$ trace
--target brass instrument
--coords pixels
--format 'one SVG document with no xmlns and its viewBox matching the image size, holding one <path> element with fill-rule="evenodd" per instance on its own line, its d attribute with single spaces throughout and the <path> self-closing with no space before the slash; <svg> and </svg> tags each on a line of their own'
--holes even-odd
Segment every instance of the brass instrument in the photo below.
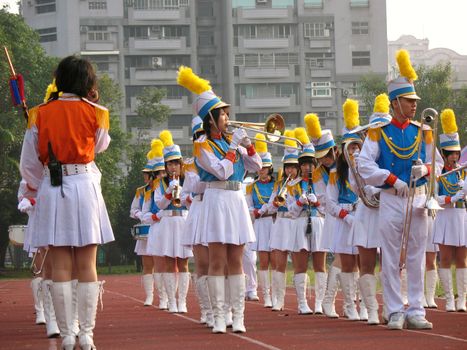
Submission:
<svg viewBox="0 0 467 350">
<path fill-rule="evenodd" d="M 453 169 L 438 176 L 438 178 L 444 177 L 453 173 L 456 173 L 461 171 L 467 168 L 467 163 Z"/>
<path fill-rule="evenodd" d="M 172 205 L 178 208 L 182 206 L 180 195 L 181 193 L 181 187 L 178 185 L 173 189 L 172 194 Z M 175 176 L 172 178 L 179 180 L 179 176 Z"/>
<path fill-rule="evenodd" d="M 41 254 L 41 248 L 38 248 L 36 252 L 34 254 L 30 267 L 30 269 L 34 276 L 41 274 L 44 266 L 49 249 L 48 246 L 45 250 L 44 256 L 43 256 L 41 265 L 40 265 L 39 269 L 37 269 L 35 261 L 38 254 Z"/>
<path fill-rule="evenodd" d="M 361 198 L 364 205 L 370 208 L 379 208 L 379 200 L 376 196 L 368 197 L 364 190 L 365 185 L 364 181 L 358 172 L 358 171 L 354 157 L 351 157 L 348 151 L 348 147 L 350 143 L 346 143 L 343 149 L 343 153 L 344 157 L 355 180 L 357 188 L 356 189 L 357 195 Z M 363 142 L 361 141 L 354 141 L 351 143 L 358 143 L 360 149 L 362 148 Z"/>
<path fill-rule="evenodd" d="M 258 123 L 235 121 L 229 121 L 227 126 L 234 129 L 239 128 L 243 129 L 247 131 L 252 131 L 264 134 L 267 140 L 259 140 L 260 141 L 268 143 L 285 147 L 290 147 L 277 142 L 282 139 L 290 139 L 297 142 L 297 144 L 301 146 L 296 148 L 300 150 L 304 147 L 299 140 L 295 138 L 284 136 L 283 134 L 285 130 L 285 122 L 283 116 L 279 114 L 275 113 L 268 116 L 264 123 Z M 254 138 L 250 138 L 254 140 L 258 140 L 259 139 Z M 230 131 L 227 133 L 231 133 L 234 131 Z"/>
<path fill-rule="evenodd" d="M 402 235 L 401 247 L 399 265 L 401 271 L 406 265 L 407 248 L 413 212 L 413 203 L 415 195 L 416 185 L 417 179 L 415 179 L 411 171 L 410 179 L 408 187 L 409 191 Z M 434 197 L 434 192 L 436 184 L 435 163 L 436 159 L 436 146 L 433 144 L 431 157 L 432 156 L 430 180 L 428 185 L 427 198 L 425 206 L 430 212 L 434 213 L 435 210 L 442 210 L 438 203 Z M 417 165 L 420 158 L 421 151 L 423 140 L 423 132 L 424 124 L 434 121 L 433 136 L 433 140 L 437 139 L 438 112 L 432 108 L 427 108 L 422 111 L 421 116 L 420 132 L 421 138 L 418 147 L 418 155 L 416 160 L 413 165 Z"/>
<path fill-rule="evenodd" d="M 287 185 L 289 181 L 291 176 L 289 175 L 283 184 L 279 191 L 274 200 L 278 206 L 282 206 L 285 205 L 286 201 Z"/>
</svg>

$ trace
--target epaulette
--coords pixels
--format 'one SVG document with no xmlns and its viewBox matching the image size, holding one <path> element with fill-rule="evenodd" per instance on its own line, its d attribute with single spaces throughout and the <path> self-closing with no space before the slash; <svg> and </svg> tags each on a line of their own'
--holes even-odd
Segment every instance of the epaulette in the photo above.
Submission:
<svg viewBox="0 0 467 350">
<path fill-rule="evenodd" d="M 29 116 L 27 126 L 28 130 L 29 129 L 36 124 L 39 108 L 42 104 L 29 109 L 28 114 Z"/>
<path fill-rule="evenodd" d="M 314 183 L 319 182 L 322 178 L 322 166 L 321 164 L 313 170 L 312 175 L 312 182 Z"/>
<path fill-rule="evenodd" d="M 424 142 L 427 144 L 431 144 L 433 141 L 433 132 L 432 128 L 428 125 L 424 123 L 423 126 L 424 138 Z M 421 127 L 421 123 L 417 121 L 413 120 L 411 120 L 410 123 L 418 127 L 419 128 Z"/>
<path fill-rule="evenodd" d="M 329 178 L 329 182 L 331 185 L 335 185 L 337 182 L 337 173 L 334 168 L 330 171 Z"/>
<path fill-rule="evenodd" d="M 380 127 L 376 128 L 369 128 L 367 136 L 371 141 L 378 142 L 381 140 L 381 132 L 382 128 Z"/>
<path fill-rule="evenodd" d="M 247 195 L 251 195 L 251 194 L 253 190 L 253 188 L 254 182 L 249 184 L 246 187 L 246 193 Z"/>
<path fill-rule="evenodd" d="M 414 120 L 410 120 L 410 123 L 418 127 L 421 127 L 421 123 L 418 121 Z M 425 131 L 429 131 L 433 129 L 428 125 L 425 123 L 423 125 L 423 130 Z"/>
<path fill-rule="evenodd" d="M 103 129 L 108 130 L 110 126 L 110 121 L 109 110 L 105 107 L 93 102 L 92 102 L 85 98 L 81 98 L 82 101 L 89 104 L 95 108 L 96 114 L 96 119 L 98 127 Z"/>
<path fill-rule="evenodd" d="M 198 173 L 198 171 L 193 157 L 189 158 L 184 159 L 183 164 L 183 171 L 186 172 Z"/>
<path fill-rule="evenodd" d="M 204 149 L 208 151 L 208 152 L 212 152 L 212 150 L 207 141 L 207 136 L 205 135 L 203 135 L 198 138 L 198 139 L 194 141 L 193 146 L 193 156 L 199 158 L 201 154 L 201 150 Z"/>
<path fill-rule="evenodd" d="M 372 123 L 369 124 L 369 130 L 374 129 L 381 128 L 390 124 L 391 124 L 391 121 L 389 120 L 385 121 L 380 121 Z"/>
</svg>

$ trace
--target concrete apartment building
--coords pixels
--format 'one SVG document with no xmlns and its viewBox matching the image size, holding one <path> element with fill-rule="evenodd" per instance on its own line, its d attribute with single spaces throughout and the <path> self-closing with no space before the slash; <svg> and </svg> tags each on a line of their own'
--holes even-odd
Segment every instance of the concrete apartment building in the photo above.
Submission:
<svg viewBox="0 0 467 350">
<path fill-rule="evenodd" d="M 301 125 L 305 114 L 311 112 L 319 113 L 324 128 L 330 128 L 339 134 L 342 126 L 341 106 L 346 97 L 358 98 L 356 88 L 361 75 L 371 72 L 387 77 L 388 59 L 385 0 L 99 0 L 22 0 L 21 10 L 26 22 L 40 34 L 42 44 L 50 55 L 62 56 L 78 53 L 94 61 L 101 72 L 106 72 L 121 85 L 125 98 L 125 110 L 122 116 L 122 124 L 134 133 L 148 139 L 157 135 L 158 131 L 167 127 L 173 131 L 175 140 L 187 154 L 191 153 L 190 131 L 192 95 L 176 83 L 177 67 L 183 64 L 190 66 L 201 76 L 211 81 L 214 91 L 232 105 L 231 114 L 236 120 L 262 122 L 271 113 L 282 113 L 288 127 Z M 167 89 L 167 97 L 162 101 L 171 108 L 172 114 L 167 123 L 149 129 L 144 127 L 135 115 L 136 97 L 145 86 L 155 86 Z M 273 152 L 282 154 L 282 148 Z"/>
</svg>

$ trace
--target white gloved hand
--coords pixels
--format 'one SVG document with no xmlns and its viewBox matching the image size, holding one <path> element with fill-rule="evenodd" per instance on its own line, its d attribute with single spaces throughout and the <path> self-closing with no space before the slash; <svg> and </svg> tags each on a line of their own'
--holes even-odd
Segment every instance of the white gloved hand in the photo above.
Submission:
<svg viewBox="0 0 467 350">
<path fill-rule="evenodd" d="M 23 213 L 25 213 L 29 211 L 33 208 L 33 206 L 31 202 L 28 198 L 24 198 L 19 202 L 18 206 L 18 210 L 19 210 Z"/>
<path fill-rule="evenodd" d="M 381 191 L 382 190 L 378 188 L 370 185 L 365 185 L 364 187 L 364 191 L 365 193 L 368 197 L 372 197 Z"/>
<path fill-rule="evenodd" d="M 399 179 L 397 179 L 393 186 L 396 191 L 396 195 L 403 198 L 406 198 L 408 195 L 409 190 L 408 187 L 407 183 Z"/>
<path fill-rule="evenodd" d="M 236 150 L 241 143 L 242 145 L 243 140 L 246 138 L 248 138 L 248 136 L 245 130 L 240 128 L 237 128 L 234 132 L 232 136 L 232 137 L 229 149 Z"/>
<path fill-rule="evenodd" d="M 354 217 L 352 215 L 348 214 L 344 217 L 343 221 L 344 219 L 344 222 L 351 226 L 352 226 L 354 219 Z"/>
<path fill-rule="evenodd" d="M 250 136 L 246 136 L 242 141 L 241 145 L 246 148 L 250 147 L 252 143 L 250 138 L 248 137 Z"/>
<path fill-rule="evenodd" d="M 465 184 L 464 180 L 462 179 L 460 179 L 457 184 L 458 184 L 459 187 L 463 188 Z"/>
<path fill-rule="evenodd" d="M 262 215 L 266 214 L 268 211 L 268 206 L 267 204 L 263 204 L 261 208 L 258 211 L 259 214 Z"/>
<path fill-rule="evenodd" d="M 423 177 L 428 174 L 428 168 L 423 164 L 419 165 L 416 165 L 412 166 L 412 176 L 413 176 L 415 180 L 417 180 Z"/>
<path fill-rule="evenodd" d="M 310 192 L 307 196 L 308 202 L 311 204 L 313 204 L 317 202 L 318 200 L 315 194 L 311 193 Z"/>
<path fill-rule="evenodd" d="M 358 157 L 360 153 L 361 152 L 357 150 L 351 155 L 355 158 L 354 159 L 358 158 Z"/>
<path fill-rule="evenodd" d="M 306 194 L 304 193 L 299 197 L 298 201 L 303 205 L 309 204 L 308 203 L 308 199 Z"/>
<path fill-rule="evenodd" d="M 179 181 L 178 179 L 174 179 L 170 181 L 169 185 L 166 190 L 166 193 L 172 193 L 172 192 L 175 188 L 175 187 L 179 186 Z"/>
<path fill-rule="evenodd" d="M 465 194 L 463 190 L 459 191 L 455 194 L 455 195 L 451 197 L 451 202 L 453 203 L 458 201 L 466 199 L 465 198 Z"/>
<path fill-rule="evenodd" d="M 139 220 L 141 221 L 143 217 L 143 213 L 140 211 L 139 211 L 135 213 L 135 217 Z"/>
</svg>

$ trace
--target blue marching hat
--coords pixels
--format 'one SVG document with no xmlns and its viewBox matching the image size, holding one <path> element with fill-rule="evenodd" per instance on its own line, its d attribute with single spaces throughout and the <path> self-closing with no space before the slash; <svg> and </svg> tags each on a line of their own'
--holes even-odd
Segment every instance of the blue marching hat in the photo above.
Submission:
<svg viewBox="0 0 467 350">
<path fill-rule="evenodd" d="M 407 50 L 402 49 L 396 52 L 396 59 L 400 72 L 400 76 L 393 80 L 389 82 L 388 86 L 388 90 L 389 98 L 391 101 L 399 97 L 403 97 L 409 99 L 414 99 L 419 100 L 420 98 L 416 93 L 413 81 L 417 80 L 417 75 L 412 65 L 410 60 L 410 56 Z"/>
</svg>

